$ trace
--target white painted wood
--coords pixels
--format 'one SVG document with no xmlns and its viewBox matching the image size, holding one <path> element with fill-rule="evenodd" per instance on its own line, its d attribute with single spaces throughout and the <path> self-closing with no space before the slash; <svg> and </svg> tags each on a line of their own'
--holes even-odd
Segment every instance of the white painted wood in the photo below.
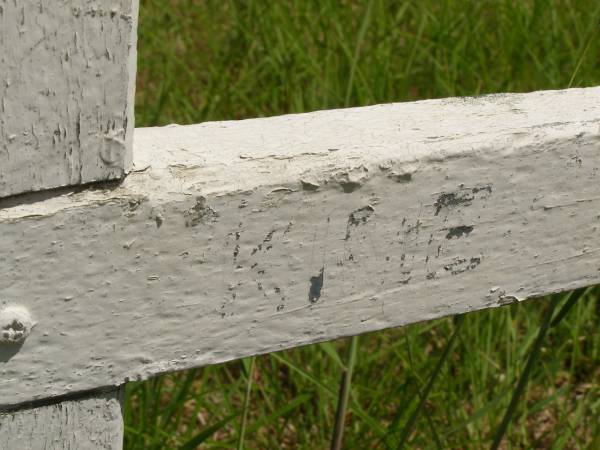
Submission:
<svg viewBox="0 0 600 450">
<path fill-rule="evenodd" d="M 81 191 L 31 195 L 0 201 L 0 303 L 25 306 L 37 324 L 22 344 L 0 346 L 0 402 L 2 406 L 148 377 L 162 372 L 194 367 L 483 308 L 600 282 L 600 87 L 524 94 L 436 100 L 241 121 L 135 130 L 135 169 L 123 183 Z"/>
<path fill-rule="evenodd" d="M 122 449 L 124 427 L 122 417 L 122 396 L 119 390 L 115 390 L 76 400 L 68 400 L 61 403 L 24 409 L 14 412 L 0 413 L 0 449 L 31 450 L 97 450 L 102 449 L 118 450 Z"/>
<path fill-rule="evenodd" d="M 31 191 L 122 177 L 131 164 L 131 142 L 133 130 L 133 105 L 136 59 L 136 31 L 138 0 L 30 0 L 8 1 L 0 1 L 0 197 Z"/>
</svg>

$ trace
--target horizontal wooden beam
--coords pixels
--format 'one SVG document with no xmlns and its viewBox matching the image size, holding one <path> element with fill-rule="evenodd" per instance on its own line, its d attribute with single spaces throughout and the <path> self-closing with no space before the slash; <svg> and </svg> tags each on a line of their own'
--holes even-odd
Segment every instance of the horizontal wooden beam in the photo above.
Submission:
<svg viewBox="0 0 600 450">
<path fill-rule="evenodd" d="M 145 378 L 167 371 L 183 369 L 500 305 L 600 282 L 600 88 L 449 99 L 328 111 L 270 118 L 135 130 L 135 170 L 122 183 L 47 194 L 30 194 L 0 201 L 0 303 L 11 308 L 4 316 L 6 336 L 0 347 L 0 402 L 2 406 Z"/>
<path fill-rule="evenodd" d="M 25 192 L 111 179 L 121 178 L 131 166 L 131 144 L 133 132 L 133 107 L 135 80 L 138 0 L 72 0 L 59 2 L 36 0 L 0 1 L 0 198 Z"/>
</svg>

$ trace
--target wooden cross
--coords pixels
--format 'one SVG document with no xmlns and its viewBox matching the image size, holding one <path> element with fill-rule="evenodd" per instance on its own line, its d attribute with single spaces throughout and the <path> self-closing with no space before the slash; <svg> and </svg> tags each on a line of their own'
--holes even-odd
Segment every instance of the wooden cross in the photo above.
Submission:
<svg viewBox="0 0 600 450">
<path fill-rule="evenodd" d="M 600 88 L 577 89 L 423 101 L 317 112 L 269 118 L 133 130 L 133 109 L 137 0 L 72 0 L 61 10 L 39 0 L 25 0 L 0 4 L 0 407 L 0 448 L 118 448 L 122 447 L 121 385 L 160 374 L 506 304 L 600 282 Z"/>
</svg>

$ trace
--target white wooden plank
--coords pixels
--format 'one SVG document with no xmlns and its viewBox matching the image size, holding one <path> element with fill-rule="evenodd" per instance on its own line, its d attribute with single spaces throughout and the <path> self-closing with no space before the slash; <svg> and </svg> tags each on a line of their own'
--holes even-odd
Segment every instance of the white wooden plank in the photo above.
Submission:
<svg viewBox="0 0 600 450">
<path fill-rule="evenodd" d="M 122 396 L 119 390 L 115 390 L 76 400 L 67 400 L 60 403 L 24 409 L 0 414 L 0 449 L 55 450 L 69 449 L 78 450 L 95 450 L 102 449 L 118 450 L 122 449 L 124 429 L 121 404 Z"/>
<path fill-rule="evenodd" d="M 182 369 L 489 307 L 600 282 L 600 88 L 451 99 L 330 111 L 254 120 L 135 130 L 135 169 L 122 184 L 47 196 L 33 194 L 0 202 L 0 303 L 25 306 L 36 324 L 26 340 L 0 349 L 0 405 L 10 404 L 148 377 L 161 372 Z"/>
<path fill-rule="evenodd" d="M 131 143 L 133 128 L 133 104 L 136 58 L 136 31 L 138 0 L 20 0 L 0 2 L 0 197 L 31 191 L 122 177 L 131 164 Z"/>
</svg>

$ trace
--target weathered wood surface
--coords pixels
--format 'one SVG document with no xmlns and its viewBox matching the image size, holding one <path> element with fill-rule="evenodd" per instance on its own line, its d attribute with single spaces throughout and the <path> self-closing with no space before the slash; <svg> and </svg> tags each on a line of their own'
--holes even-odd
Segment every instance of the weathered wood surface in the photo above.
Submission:
<svg viewBox="0 0 600 450">
<path fill-rule="evenodd" d="M 5 0 L 0 2 L 0 197 L 30 191 L 122 177 L 131 164 L 131 142 L 133 130 L 133 101 L 136 59 L 137 0 Z"/>
<path fill-rule="evenodd" d="M 5 405 L 144 378 L 162 372 L 198 366 L 489 307 L 600 282 L 600 88 L 437 100 L 241 121 L 135 130 L 135 169 L 122 184 L 53 194 L 30 194 L 0 202 L 0 303 L 26 306 L 36 324 L 25 342 L 0 346 L 0 404 Z"/>
<path fill-rule="evenodd" d="M 0 449 L 31 450 L 94 450 L 103 449 L 118 450 L 122 449 L 124 425 L 122 417 L 121 402 L 122 396 L 119 390 L 109 392 L 99 393 L 91 397 L 75 400 L 69 400 L 59 403 L 0 414 Z"/>
</svg>

